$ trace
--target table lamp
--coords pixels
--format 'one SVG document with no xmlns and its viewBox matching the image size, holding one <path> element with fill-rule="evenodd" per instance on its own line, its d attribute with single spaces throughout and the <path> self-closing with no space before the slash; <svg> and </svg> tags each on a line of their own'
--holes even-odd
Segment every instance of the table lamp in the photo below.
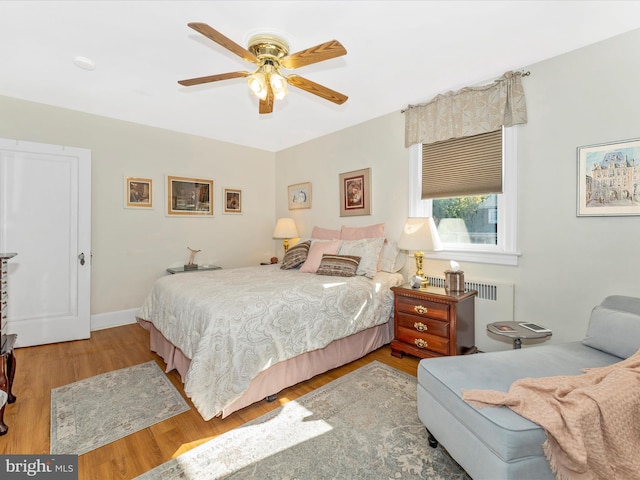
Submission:
<svg viewBox="0 0 640 480">
<path fill-rule="evenodd" d="M 297 238 L 299 235 L 294 220 L 291 218 L 281 218 L 277 220 L 277 222 L 272 237 L 275 239 L 284 239 L 283 243 L 285 255 L 288 250 L 289 246 L 289 239 L 293 238 Z"/>
<path fill-rule="evenodd" d="M 431 217 L 412 217 L 408 218 L 401 236 L 398 242 L 398 248 L 409 251 L 413 251 L 416 264 L 416 276 L 421 279 L 420 288 L 425 288 L 429 286 L 429 282 L 423 271 L 424 251 L 437 251 L 443 249 L 438 233 L 437 227 Z"/>
</svg>

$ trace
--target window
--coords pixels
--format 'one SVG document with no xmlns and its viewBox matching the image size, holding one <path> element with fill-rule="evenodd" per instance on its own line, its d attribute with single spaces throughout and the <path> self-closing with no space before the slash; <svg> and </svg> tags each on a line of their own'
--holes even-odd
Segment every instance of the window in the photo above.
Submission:
<svg viewBox="0 0 640 480">
<path fill-rule="evenodd" d="M 422 145 L 417 144 L 410 147 L 410 161 L 409 216 L 432 216 L 436 222 L 445 251 L 427 253 L 427 257 L 447 259 L 455 257 L 456 260 L 507 265 L 517 265 L 516 236 L 517 204 L 516 147 L 516 127 L 503 128 L 502 157 L 503 183 L 502 194 L 476 194 L 460 197 L 422 200 Z"/>
</svg>

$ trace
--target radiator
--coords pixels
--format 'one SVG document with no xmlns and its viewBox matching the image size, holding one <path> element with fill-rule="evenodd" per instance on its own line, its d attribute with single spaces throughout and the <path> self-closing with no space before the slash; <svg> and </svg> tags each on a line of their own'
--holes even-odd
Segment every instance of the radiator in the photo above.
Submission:
<svg viewBox="0 0 640 480">
<path fill-rule="evenodd" d="M 511 283 L 503 283 L 487 281 L 483 281 L 465 280 L 465 290 L 476 290 L 478 293 L 475 300 L 475 339 L 477 348 L 482 351 L 491 351 L 500 350 L 505 348 L 505 343 L 497 341 L 493 338 L 489 338 L 486 331 L 486 325 L 493 322 L 502 321 L 514 321 L 514 291 L 515 285 Z M 427 276 L 431 286 L 444 288 L 445 284 L 445 277 Z"/>
</svg>

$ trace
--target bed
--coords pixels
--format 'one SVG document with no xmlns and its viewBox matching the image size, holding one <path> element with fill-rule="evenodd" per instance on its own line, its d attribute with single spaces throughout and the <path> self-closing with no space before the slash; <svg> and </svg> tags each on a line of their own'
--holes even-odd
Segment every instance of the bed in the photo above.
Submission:
<svg viewBox="0 0 640 480">
<path fill-rule="evenodd" d="M 282 389 L 354 360 L 390 342 L 393 334 L 392 321 L 393 295 L 389 288 L 403 283 L 402 274 L 375 270 L 367 275 L 337 276 L 322 274 L 322 268 L 312 271 L 296 268 L 282 269 L 280 264 L 178 274 L 158 278 L 138 314 L 138 322 L 150 331 L 150 348 L 164 359 L 168 371 L 176 369 L 181 375 L 185 391 L 205 421 L 220 415 L 224 417 L 250 404 L 277 393 Z M 325 254 L 329 242 L 321 242 Z M 339 242 L 343 249 L 347 242 Z M 334 253 L 344 253 L 337 248 Z"/>
</svg>

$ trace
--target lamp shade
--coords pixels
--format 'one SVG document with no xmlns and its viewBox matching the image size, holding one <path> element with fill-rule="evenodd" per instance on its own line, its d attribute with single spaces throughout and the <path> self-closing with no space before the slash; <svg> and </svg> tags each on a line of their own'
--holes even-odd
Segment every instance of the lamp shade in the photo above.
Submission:
<svg viewBox="0 0 640 480">
<path fill-rule="evenodd" d="M 273 239 L 283 239 L 296 238 L 298 237 L 298 233 L 296 225 L 292 218 L 281 218 L 277 220 L 277 223 L 273 232 Z"/>
<path fill-rule="evenodd" d="M 410 251 L 434 251 L 443 250 L 436 225 L 431 217 L 411 217 L 408 218 L 401 236 L 398 242 L 398 248 Z"/>
</svg>

